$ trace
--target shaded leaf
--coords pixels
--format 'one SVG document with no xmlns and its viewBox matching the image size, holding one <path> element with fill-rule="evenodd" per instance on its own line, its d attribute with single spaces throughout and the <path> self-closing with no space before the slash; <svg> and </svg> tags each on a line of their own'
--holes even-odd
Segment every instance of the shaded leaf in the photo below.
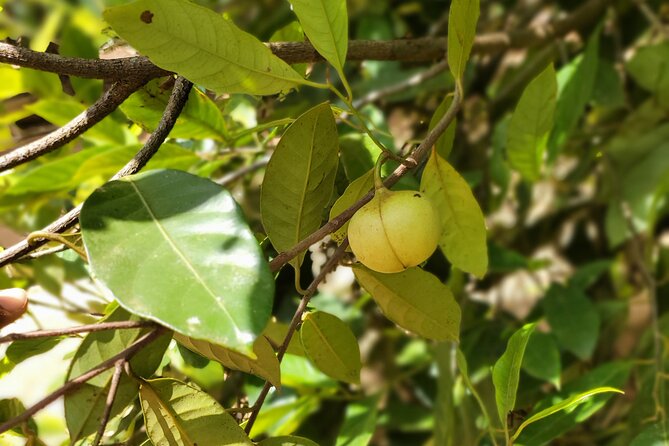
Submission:
<svg viewBox="0 0 669 446">
<path fill-rule="evenodd" d="M 517 105 L 510 121 L 507 133 L 508 141 L 506 150 L 509 164 L 527 180 L 534 181 L 540 178 L 546 148 L 549 134 L 553 126 L 553 121 L 556 103 L 557 87 L 555 72 L 552 63 L 531 81 L 525 89 Z"/>
<path fill-rule="evenodd" d="M 213 342 L 252 356 L 251 344 L 262 331 L 270 318 L 273 296 L 274 282 L 265 258 L 234 200 L 228 192 L 213 182 L 181 171 L 155 170 L 108 183 L 92 194 L 85 202 L 80 217 L 83 238 L 94 276 L 111 291 L 125 308 L 134 313 L 162 323 L 184 335 Z"/>
<path fill-rule="evenodd" d="M 319 397 L 312 395 L 297 397 L 293 395 L 274 399 L 269 403 L 264 404 L 251 431 L 251 437 L 255 437 L 262 434 L 266 434 L 270 436 L 281 436 L 290 435 L 295 432 L 306 419 L 319 408 Z"/>
<path fill-rule="evenodd" d="M 253 351 L 257 359 L 251 359 L 246 356 L 234 351 L 212 343 L 187 337 L 180 334 L 175 334 L 174 338 L 185 347 L 221 364 L 228 369 L 238 370 L 258 376 L 268 381 L 274 386 L 279 388 L 281 384 L 279 363 L 272 347 L 265 337 L 261 336 L 256 339 L 253 346 Z"/>
<path fill-rule="evenodd" d="M 509 340 L 507 345 L 507 349 L 494 365 L 492 373 L 495 390 L 495 398 L 500 421 L 505 426 L 508 412 L 514 409 L 518 387 L 520 370 L 526 346 L 530 336 L 534 330 L 536 324 L 527 324 L 513 334 Z"/>
<path fill-rule="evenodd" d="M 372 169 L 370 171 L 351 182 L 344 192 L 335 202 L 330 211 L 329 218 L 331 220 L 340 214 L 355 203 L 374 187 L 374 174 Z M 348 221 L 339 229 L 332 233 L 332 237 L 337 243 L 341 243 L 346 238 L 349 223 Z"/>
<path fill-rule="evenodd" d="M 338 380 L 355 384 L 360 383 L 360 375 L 361 363 L 359 346 L 356 337 L 345 323 L 335 316 L 321 311 L 309 312 L 304 318 L 300 330 L 300 338 L 305 351 L 309 359 L 322 371 L 327 375 Z"/>
<path fill-rule="evenodd" d="M 260 95 L 268 95 L 288 91 L 304 81 L 288 64 L 277 57 L 255 37 L 243 31 L 230 21 L 211 10 L 185 0 L 140 0 L 132 3 L 107 9 L 104 14 L 105 19 L 119 35 L 158 66 L 164 69 L 176 72 L 195 83 L 219 93 L 246 93 Z"/>
<path fill-rule="evenodd" d="M 667 54 L 669 54 L 669 42 L 663 42 L 655 45 L 646 46 L 639 48 L 635 55 L 626 65 L 627 70 L 638 84 L 645 89 L 653 93 L 661 105 L 665 107 L 669 107 L 669 63 L 667 59 Z"/>
<path fill-rule="evenodd" d="M 452 149 L 454 141 L 457 123 L 457 119 L 453 119 L 442 135 L 440 136 L 435 144 L 436 151 L 442 158 L 447 159 Z M 444 116 L 451 105 L 453 100 L 453 95 L 447 95 L 435 111 L 430 121 L 428 131 L 432 130 Z"/>
<path fill-rule="evenodd" d="M 262 221 L 268 236 L 276 250 L 280 252 L 288 249 L 320 227 L 323 217 L 323 212 L 329 203 L 333 190 L 338 161 L 337 131 L 333 115 L 329 103 L 323 103 L 307 111 L 291 124 L 282 137 L 268 164 L 262 186 L 261 195 L 261 207 Z M 299 267 L 304 257 L 303 253 L 290 263 Z"/>
<path fill-rule="evenodd" d="M 669 427 L 664 423 L 661 422 L 652 424 L 647 427 L 638 435 L 634 438 L 630 444 L 630 446 L 663 446 L 669 443 Z"/>
<path fill-rule="evenodd" d="M 379 273 L 360 266 L 354 266 L 354 272 L 358 281 L 372 296 L 387 317 L 401 327 L 407 330 L 429 339 L 458 341 L 461 315 L 460 309 L 449 288 L 443 284 L 433 275 L 417 267 L 410 268 L 400 273 L 390 274 Z"/>
<path fill-rule="evenodd" d="M 454 78 L 462 80 L 462 79 L 475 37 L 477 23 L 480 11 L 479 4 L 479 0 L 453 0 L 450 7 L 448 24 L 447 53 L 448 63 Z"/>
<path fill-rule="evenodd" d="M 480 277 L 484 275 L 487 269 L 488 262 L 485 221 L 482 212 L 467 183 L 449 163 L 433 151 L 425 167 L 421 180 L 421 189 L 433 203 L 436 207 L 441 218 L 443 229 L 443 233 L 439 242 L 440 247 L 453 266 Z"/>
<path fill-rule="evenodd" d="M 293 436 L 283 436 L 279 437 L 268 438 L 263 440 L 258 443 L 258 446 L 318 446 L 318 444 L 308 439 L 303 437 Z"/>
<path fill-rule="evenodd" d="M 18 364 L 31 357 L 42 354 L 49 351 L 58 345 L 64 338 L 60 336 L 54 336 L 52 337 L 18 340 L 11 343 L 8 347 L 5 353 L 6 358 L 14 364 Z"/>
<path fill-rule="evenodd" d="M 346 410 L 344 417 L 344 421 L 337 437 L 336 446 L 367 446 L 369 443 L 376 428 L 377 422 L 377 406 L 379 402 L 379 396 L 372 396 L 360 401 L 355 401 L 348 404 Z"/>
<path fill-rule="evenodd" d="M 215 446 L 252 445 L 244 431 L 230 415 L 210 396 L 205 392 L 196 389 L 174 379 L 157 379 L 143 382 L 140 388 L 140 396 L 147 432 L 153 444 L 157 446 L 170 445 L 176 445 L 195 446 L 200 445 Z"/>
<path fill-rule="evenodd" d="M 560 387 L 561 362 L 560 353 L 554 338 L 550 335 L 536 330 L 529 339 L 522 362 L 522 368 L 525 372 L 534 377 L 551 383 L 558 388 Z"/>
</svg>

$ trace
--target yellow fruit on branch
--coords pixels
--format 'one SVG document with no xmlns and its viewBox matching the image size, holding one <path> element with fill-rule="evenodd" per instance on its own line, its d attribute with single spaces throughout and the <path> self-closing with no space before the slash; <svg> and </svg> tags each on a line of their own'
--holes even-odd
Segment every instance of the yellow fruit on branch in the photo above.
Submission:
<svg viewBox="0 0 669 446">
<path fill-rule="evenodd" d="M 351 249 L 359 261 L 368 268 L 383 273 L 394 273 L 419 264 L 426 260 L 435 250 L 442 231 L 439 216 L 428 198 L 417 191 L 391 191 L 383 187 L 376 189 L 374 198 L 354 214 L 348 226 L 348 235 Z"/>
</svg>

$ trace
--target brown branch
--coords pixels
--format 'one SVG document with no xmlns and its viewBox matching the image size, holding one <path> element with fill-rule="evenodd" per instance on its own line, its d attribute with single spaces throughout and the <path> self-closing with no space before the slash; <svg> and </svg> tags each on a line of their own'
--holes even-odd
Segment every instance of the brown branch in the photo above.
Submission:
<svg viewBox="0 0 669 446">
<path fill-rule="evenodd" d="M 120 360 L 129 360 L 143 348 L 163 334 L 165 329 L 161 327 L 143 336 L 129 347 L 85 373 L 67 382 L 61 387 L 26 410 L 16 417 L 5 422 L 0 425 L 0 434 L 30 419 L 33 415 L 64 395 L 75 390 L 89 380 L 99 375 L 115 365 Z"/>
<path fill-rule="evenodd" d="M 150 159 L 157 151 L 166 138 L 173 127 L 187 100 L 193 84 L 183 78 L 178 77 L 160 122 L 143 147 L 112 179 L 115 179 L 138 172 Z M 1 252 L 0 253 L 0 267 L 4 266 L 31 252 L 44 244 L 46 240 L 38 241 L 28 244 L 26 239 Z M 60 233 L 70 228 L 76 224 L 81 210 L 81 204 L 43 229 L 43 232 Z"/>
<path fill-rule="evenodd" d="M 316 293 L 318 286 L 324 280 L 328 273 L 336 267 L 341 259 L 344 255 L 348 246 L 348 239 L 346 238 L 338 247 L 306 290 L 293 316 L 283 341 L 277 352 L 277 360 L 281 362 L 288 348 L 290 341 L 302 319 L 302 315 L 306 310 L 311 297 Z M 273 385 L 267 380 L 252 408 L 251 414 L 245 427 L 246 434 L 249 434 L 264 402 Z"/>
<path fill-rule="evenodd" d="M 300 253 L 329 234 L 341 228 L 353 215 L 359 209 L 372 199 L 375 191 L 371 190 L 359 200 L 320 228 L 302 240 L 289 250 L 279 253 L 270 263 L 271 272 L 276 272 L 283 266 Z M 411 169 L 407 164 L 417 166 L 421 164 L 438 139 L 455 118 L 461 103 L 461 94 L 456 88 L 452 104 L 439 122 L 428 134 L 419 146 L 415 148 L 407 158 L 409 163 L 400 165 L 383 183 L 388 187 L 393 185 Z"/>
<path fill-rule="evenodd" d="M 106 60 L 71 58 L 37 52 L 0 42 L 0 62 L 23 66 L 41 70 L 82 77 L 111 79 L 148 78 L 163 76 L 169 73 L 153 65 L 147 58 L 139 57 Z M 564 35 L 573 30 L 581 29 L 593 23 L 612 0 L 588 0 L 568 16 L 548 26 L 537 26 L 525 30 L 484 34 L 476 38 L 472 52 L 482 54 L 499 52 L 509 48 L 541 46 L 551 40 Z M 419 62 L 426 62 L 444 59 L 446 49 L 446 38 L 429 37 L 425 38 L 382 41 L 353 40 L 349 42 L 347 61 L 377 60 Z M 319 62 L 324 60 L 309 42 L 273 42 L 267 44 L 274 54 L 288 63 L 298 63 Z"/>
<path fill-rule="evenodd" d="M 82 333 L 87 333 L 110 330 L 143 328 L 157 325 L 150 321 L 116 321 L 114 322 L 104 322 L 60 329 L 38 330 L 30 332 L 20 333 L 10 333 L 0 338 L 0 344 L 10 342 L 47 337 L 64 336 Z"/>
<path fill-rule="evenodd" d="M 0 172 L 4 171 L 37 158 L 61 147 L 74 139 L 99 122 L 111 113 L 135 91 L 146 82 L 136 81 L 130 82 L 120 81 L 116 83 L 86 110 L 74 118 L 70 122 L 45 136 L 24 146 L 18 148 L 0 157 Z"/>
<path fill-rule="evenodd" d="M 127 359 L 121 359 L 115 363 L 115 369 L 111 381 L 110 386 L 105 403 L 105 408 L 95 437 L 92 446 L 98 446 L 103 436 L 110 417 L 114 401 L 116 397 L 122 373 L 123 373 L 124 367 L 127 362 Z"/>
</svg>

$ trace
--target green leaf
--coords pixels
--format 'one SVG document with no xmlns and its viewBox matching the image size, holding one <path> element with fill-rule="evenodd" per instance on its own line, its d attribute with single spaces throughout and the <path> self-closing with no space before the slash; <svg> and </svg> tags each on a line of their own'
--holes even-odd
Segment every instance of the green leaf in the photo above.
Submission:
<svg viewBox="0 0 669 446">
<path fill-rule="evenodd" d="M 453 119 L 442 135 L 440 136 L 435 144 L 436 151 L 442 158 L 447 159 L 452 149 L 454 141 L 457 124 L 457 119 Z M 429 130 L 433 129 L 443 117 L 452 104 L 453 99 L 453 95 L 447 95 L 435 111 L 429 123 Z"/>
<path fill-rule="evenodd" d="M 72 100 L 54 99 L 44 99 L 32 104 L 25 106 L 25 108 L 53 124 L 60 127 L 66 124 L 80 114 L 85 112 L 88 107 Z M 110 117 L 106 117 L 82 134 L 82 138 L 97 144 L 124 144 L 136 142 L 136 138 L 132 137 L 126 130 L 125 132 L 122 125 L 116 122 Z"/>
<path fill-rule="evenodd" d="M 319 446 L 318 444 L 308 439 L 303 437 L 293 436 L 281 436 L 279 437 L 267 438 L 258 443 L 258 446 Z"/>
<path fill-rule="evenodd" d="M 281 378 L 283 386 L 299 389 L 307 389 L 311 390 L 316 389 L 333 388 L 337 388 L 339 384 L 316 368 L 311 361 L 304 356 L 300 356 L 293 354 L 286 354 L 281 363 Z"/>
<path fill-rule="evenodd" d="M 311 414 L 317 410 L 320 404 L 320 398 L 315 395 L 309 395 L 298 397 L 292 395 L 274 399 L 269 403 L 264 404 L 252 429 L 250 435 L 254 438 L 262 434 L 266 434 L 269 436 L 281 436 L 290 435 L 296 431 L 300 426 Z"/>
<path fill-rule="evenodd" d="M 5 353 L 5 357 L 14 364 L 18 364 L 32 357 L 48 352 L 59 344 L 65 337 L 55 336 L 54 337 L 38 338 L 32 339 L 18 340 L 11 343 L 8 347 Z"/>
<path fill-rule="evenodd" d="M 359 401 L 348 403 L 344 417 L 344 421 L 336 440 L 336 446 L 368 446 L 377 425 L 377 408 L 380 396 L 372 396 Z"/>
<path fill-rule="evenodd" d="M 260 206 L 263 224 L 270 240 L 277 251 L 285 251 L 320 227 L 323 217 L 323 211 L 328 205 L 333 191 L 338 161 L 337 131 L 335 121 L 329 103 L 323 103 L 307 111 L 291 124 L 282 137 L 268 164 L 262 186 Z M 303 253 L 290 263 L 298 269 L 304 257 Z"/>
<path fill-rule="evenodd" d="M 580 266 L 577 269 L 569 280 L 569 286 L 586 291 L 585 290 L 596 282 L 600 277 L 611 269 L 612 265 L 612 261 L 608 260 L 595 260 Z"/>
<path fill-rule="evenodd" d="M 65 417 L 71 440 L 75 441 L 96 432 L 104 412 L 107 395 L 113 373 L 113 368 L 90 380 L 73 392 L 67 394 L 64 399 Z M 66 379 L 72 379 L 84 373 L 127 348 L 148 331 L 139 329 L 124 329 L 120 330 L 109 330 L 91 333 L 86 336 L 75 354 Z M 146 347 L 137 355 L 131 359 L 130 364 L 134 373 L 142 377 L 149 377 L 156 370 L 171 339 L 171 335 L 164 335 Z M 138 383 L 123 372 L 112 408 L 111 416 L 118 415 L 137 395 Z M 125 310 L 118 308 L 103 321 L 107 322 L 140 319 L 130 316 Z"/>
<path fill-rule="evenodd" d="M 228 192 L 213 182 L 181 171 L 158 170 L 130 176 L 108 183 L 93 193 L 85 202 L 80 217 L 83 238 L 93 274 L 129 311 L 159 322 L 184 335 L 222 345 L 252 357 L 251 345 L 267 324 L 271 312 L 274 289 L 274 282 L 267 263 L 253 235 L 234 200 Z"/>
<path fill-rule="evenodd" d="M 594 305 L 580 289 L 553 284 L 541 302 L 552 331 L 561 347 L 573 353 L 581 359 L 586 360 L 590 358 L 597 344 L 600 321 L 599 315 Z"/>
<path fill-rule="evenodd" d="M 347 179 L 351 182 L 362 176 L 374 167 L 376 160 L 381 153 L 381 150 L 368 135 L 361 135 L 356 133 L 342 135 L 339 142 L 341 155 L 341 159 Z"/>
<path fill-rule="evenodd" d="M 392 321 L 404 329 L 429 339 L 458 341 L 461 315 L 460 309 L 449 288 L 438 280 L 435 276 L 417 267 L 410 268 L 400 273 L 390 274 L 379 273 L 360 266 L 353 267 L 358 282 L 369 292 L 380 307 L 383 313 Z"/>
<path fill-rule="evenodd" d="M 550 335 L 542 332 L 536 331 L 529 339 L 522 362 L 522 369 L 530 375 L 536 378 L 544 380 L 551 383 L 558 388 L 560 387 L 561 362 L 560 353 L 554 338 Z"/>
<path fill-rule="evenodd" d="M 640 86 L 649 91 L 654 95 L 662 106 L 669 107 L 669 63 L 666 56 L 669 52 L 669 42 L 663 42 L 655 45 L 646 46 L 639 48 L 635 55 L 626 65 L 627 70 L 634 79 Z"/>
<path fill-rule="evenodd" d="M 355 203 L 368 192 L 373 188 L 374 182 L 374 174 L 373 170 L 367 171 L 367 173 L 351 182 L 344 192 L 336 201 L 330 210 L 329 219 L 331 220 L 340 214 L 349 207 Z M 341 243 L 346 236 L 349 222 L 348 221 L 339 229 L 332 233 L 332 237 L 337 243 Z"/>
<path fill-rule="evenodd" d="M 253 444 L 239 425 L 214 399 L 205 392 L 173 379 L 157 379 L 143 382 L 140 388 L 140 396 L 147 432 L 154 445 L 215 446 L 252 446 Z"/>
<path fill-rule="evenodd" d="M 553 65 L 549 64 L 540 74 L 531 81 L 525 89 L 518 103 L 510 121 L 507 133 L 508 141 L 506 150 L 509 164 L 523 176 L 527 181 L 535 181 L 540 178 L 546 148 L 549 134 L 552 128 L 556 103 L 557 87 L 556 77 Z"/>
<path fill-rule="evenodd" d="M 507 413 L 514 409 L 518 387 L 520 370 L 526 346 L 529 338 L 535 328 L 535 324 L 527 324 L 513 334 L 509 340 L 507 345 L 507 349 L 494 365 L 492 373 L 495 390 L 495 398 L 500 420 L 504 426 L 506 424 Z"/>
<path fill-rule="evenodd" d="M 552 440 L 559 437 L 569 430 L 583 423 L 591 416 L 603 407 L 611 397 L 612 393 L 602 393 L 594 396 L 568 411 L 560 411 L 547 418 L 539 420 L 526 427 L 518 437 L 516 445 L 534 446 L 546 444 Z M 623 362 L 610 362 L 598 367 L 564 386 L 564 390 L 557 395 L 551 395 L 541 400 L 534 407 L 529 417 L 555 404 L 560 401 L 582 393 L 594 388 L 603 387 L 621 388 L 627 383 L 632 364 Z"/>
<path fill-rule="evenodd" d="M 253 351 L 257 359 L 251 359 L 241 354 L 234 351 L 212 343 L 187 337 L 179 334 L 175 334 L 174 339 L 189 349 L 221 364 L 228 369 L 238 370 L 258 376 L 268 381 L 277 388 L 281 387 L 280 368 L 279 363 L 271 346 L 267 339 L 262 336 L 258 337 L 254 343 L 253 347 Z"/>
<path fill-rule="evenodd" d="M 344 79 L 343 67 L 345 62 L 348 46 L 348 21 L 346 0 L 290 0 L 293 10 L 297 16 L 304 32 L 314 47 L 337 71 L 342 79 Z"/>
<path fill-rule="evenodd" d="M 430 198 L 440 214 L 443 227 L 443 232 L 439 242 L 440 247 L 453 266 L 480 277 L 486 273 L 488 262 L 485 221 L 482 212 L 467 183 L 449 163 L 433 151 L 426 165 L 422 176 L 420 189 Z"/>
<path fill-rule="evenodd" d="M 448 25 L 447 52 L 447 57 L 449 66 L 454 78 L 461 81 L 466 67 L 474 41 L 476 31 L 476 27 L 480 11 L 479 4 L 479 0 L 453 0 L 450 7 Z"/>
<path fill-rule="evenodd" d="M 610 387 L 599 387 L 573 396 L 535 414 L 525 420 L 518 428 L 510 440 L 514 441 L 528 425 L 561 411 L 566 410 L 585 402 L 593 396 L 598 394 L 611 392 L 625 394 L 621 390 Z"/>
<path fill-rule="evenodd" d="M 309 312 L 304 318 L 300 330 L 300 338 L 305 351 L 309 359 L 325 374 L 335 379 L 357 385 L 360 381 L 361 362 L 359 346 L 356 337 L 345 323 L 335 316 L 321 311 Z"/>
<path fill-rule="evenodd" d="M 304 33 L 299 21 L 295 20 L 284 26 L 273 33 L 269 40 L 271 42 L 301 42 L 305 40 Z M 296 70 L 303 78 L 306 74 L 308 64 L 304 63 L 292 64 L 292 68 Z"/>
<path fill-rule="evenodd" d="M 235 24 L 211 10 L 185 0 L 140 0 L 132 3 L 107 9 L 104 14 L 105 19 L 119 35 L 158 66 L 166 70 L 177 72 L 191 81 L 219 93 L 246 93 L 258 95 L 269 95 L 288 91 L 304 81 L 290 66 L 277 57 L 255 37 L 239 29 Z"/>
<path fill-rule="evenodd" d="M 548 142 L 549 161 L 554 161 L 562 147 L 581 118 L 588 103 L 592 98 L 598 67 L 599 39 L 601 27 L 598 27 L 591 36 L 583 54 L 578 57 L 559 71 L 557 76 L 558 84 L 558 95 L 555 113 L 555 124 Z"/>
<path fill-rule="evenodd" d="M 629 446 L 663 446 L 669 443 L 669 426 L 667 426 L 666 422 L 658 422 L 648 426 L 638 435 L 632 441 Z"/>
<path fill-rule="evenodd" d="M 168 135 L 172 138 L 199 139 L 212 138 L 223 142 L 227 136 L 226 126 L 221 111 L 211 99 L 197 88 L 193 88 L 189 94 L 189 98 L 173 129 Z M 153 132 L 161 118 L 169 100 L 171 90 L 161 88 L 161 80 L 155 79 L 129 97 L 120 107 L 128 118 L 139 125 L 147 131 Z"/>
</svg>

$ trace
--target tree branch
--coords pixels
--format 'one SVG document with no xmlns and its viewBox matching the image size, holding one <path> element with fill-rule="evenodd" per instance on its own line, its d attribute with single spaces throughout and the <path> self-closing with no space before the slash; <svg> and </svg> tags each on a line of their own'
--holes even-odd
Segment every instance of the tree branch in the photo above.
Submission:
<svg viewBox="0 0 669 446">
<path fill-rule="evenodd" d="M 118 81 L 92 105 L 65 125 L 43 137 L 22 147 L 16 149 L 0 157 L 0 172 L 4 171 L 37 158 L 61 147 L 74 139 L 99 122 L 112 112 L 146 81 Z"/>
<path fill-rule="evenodd" d="M 157 151 L 168 135 L 173 127 L 187 100 L 193 84 L 182 77 L 178 77 L 160 122 L 143 147 L 112 179 L 115 179 L 138 172 L 150 159 Z M 47 240 L 37 241 L 29 244 L 25 239 L 0 253 L 0 267 L 4 266 L 31 252 L 44 244 Z M 43 229 L 43 232 L 60 233 L 70 228 L 76 224 L 81 210 L 81 204 Z"/>
<path fill-rule="evenodd" d="M 170 73 L 155 66 L 146 57 L 134 57 L 118 59 L 89 59 L 62 57 L 57 55 L 40 53 L 5 43 L 0 43 L 0 62 L 68 75 L 91 78 L 117 79 L 161 77 Z M 477 53 L 495 53 L 510 48 L 541 46 L 552 39 L 562 36 L 573 30 L 583 28 L 597 20 L 600 14 L 612 0 L 588 0 L 568 16 L 548 26 L 537 26 L 525 30 L 484 34 L 477 37 L 472 52 Z M 425 38 L 381 41 L 354 40 L 349 42 L 347 61 L 379 60 L 417 62 L 426 62 L 444 59 L 446 49 L 446 38 L 429 37 Z M 324 60 L 309 42 L 273 42 L 266 44 L 275 55 L 290 64 L 299 63 L 319 62 Z"/>
<path fill-rule="evenodd" d="M 38 402 L 16 417 L 11 419 L 0 425 L 0 434 L 30 419 L 30 417 L 62 396 L 75 390 L 89 380 L 99 375 L 115 365 L 120 360 L 129 360 L 143 348 L 156 339 L 166 330 L 161 327 L 143 336 L 130 346 L 116 355 L 108 359 L 89 371 L 67 382 L 60 388 Z"/>
<path fill-rule="evenodd" d="M 39 330 L 23 333 L 10 333 L 0 338 L 0 344 L 10 342 L 47 337 L 64 336 L 82 333 L 88 333 L 109 330 L 128 329 L 143 328 L 157 325 L 150 321 L 116 321 L 114 322 L 104 322 L 60 329 Z"/>
<path fill-rule="evenodd" d="M 346 238 L 338 247 L 306 290 L 293 316 L 283 341 L 277 352 L 277 360 L 281 362 L 288 348 L 290 342 L 298 326 L 301 322 L 303 313 L 304 313 L 311 298 L 316 292 L 319 284 L 324 280 L 328 273 L 336 267 L 341 259 L 344 255 L 348 246 L 348 239 Z M 251 414 L 245 427 L 246 434 L 249 434 L 264 402 L 272 386 L 270 382 L 266 381 L 264 386 L 256 400 L 252 408 Z"/>
<path fill-rule="evenodd" d="M 92 446 L 98 446 L 103 436 L 110 417 L 114 401 L 116 397 L 122 373 L 127 360 L 125 359 L 121 359 L 115 363 L 115 369 L 110 384 L 110 386 L 105 403 L 105 408 L 95 437 Z"/>
</svg>

